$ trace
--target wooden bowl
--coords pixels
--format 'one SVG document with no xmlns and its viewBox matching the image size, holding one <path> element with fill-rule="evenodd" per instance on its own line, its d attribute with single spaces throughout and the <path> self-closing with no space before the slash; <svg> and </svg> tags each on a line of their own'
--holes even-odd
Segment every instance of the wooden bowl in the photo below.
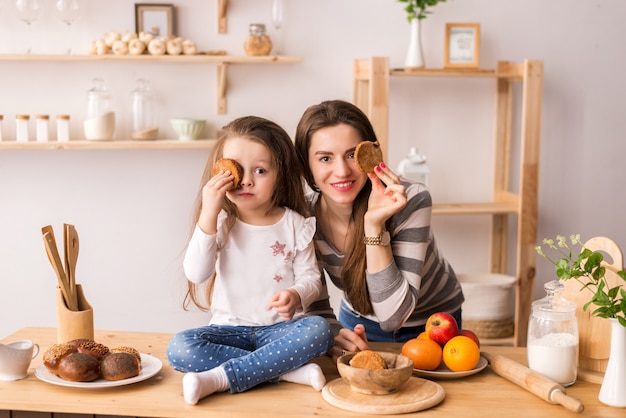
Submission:
<svg viewBox="0 0 626 418">
<path fill-rule="evenodd" d="M 375 395 L 381 395 L 390 394 L 398 391 L 408 380 L 411 376 L 413 371 L 413 361 L 409 358 L 402 355 L 386 352 L 376 352 L 384 358 L 387 365 L 388 369 L 378 370 L 371 370 L 352 367 L 349 363 L 356 353 L 350 353 L 340 357 L 337 361 L 338 372 L 342 377 L 350 386 L 352 390 L 359 393 Z"/>
</svg>

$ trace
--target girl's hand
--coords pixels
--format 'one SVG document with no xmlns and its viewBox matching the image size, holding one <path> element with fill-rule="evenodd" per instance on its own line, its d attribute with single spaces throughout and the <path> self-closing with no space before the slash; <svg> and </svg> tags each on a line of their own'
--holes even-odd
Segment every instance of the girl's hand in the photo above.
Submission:
<svg viewBox="0 0 626 418">
<path fill-rule="evenodd" d="M 208 182 L 203 186 L 202 193 L 202 208 L 198 224 L 205 233 L 212 234 L 216 233 L 218 213 L 222 210 L 226 193 L 232 186 L 234 177 L 229 170 L 218 174 L 210 178 Z"/>
<path fill-rule="evenodd" d="M 339 357 L 347 353 L 368 350 L 370 349 L 363 325 L 355 325 L 354 331 L 346 328 L 342 328 L 339 333 L 334 339 L 335 342 L 333 347 L 326 353 L 332 358 L 335 363 Z"/>
<path fill-rule="evenodd" d="M 367 173 L 372 185 L 372 189 L 368 203 L 368 209 L 365 216 L 368 223 L 379 225 L 383 225 L 390 217 L 397 213 L 405 207 L 407 203 L 406 188 L 401 184 L 400 179 L 394 172 L 381 162 L 375 169 L 373 173 Z"/>
<path fill-rule="evenodd" d="M 280 291 L 274 294 L 267 308 L 268 310 L 273 308 L 280 318 L 286 321 L 292 319 L 298 306 L 300 305 L 301 301 L 299 294 L 293 289 Z"/>
</svg>

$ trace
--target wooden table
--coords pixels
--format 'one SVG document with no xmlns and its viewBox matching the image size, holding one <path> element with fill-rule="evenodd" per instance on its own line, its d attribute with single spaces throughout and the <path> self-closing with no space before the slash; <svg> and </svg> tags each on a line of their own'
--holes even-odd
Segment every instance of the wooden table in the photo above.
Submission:
<svg viewBox="0 0 626 418">
<path fill-rule="evenodd" d="M 221 393 L 207 397 L 194 407 L 185 403 L 182 396 L 181 373 L 174 371 L 168 364 L 166 358 L 166 346 L 172 334 L 108 331 L 96 331 L 95 339 L 109 346 L 130 345 L 163 361 L 163 368 L 157 375 L 145 381 L 126 386 L 98 389 L 88 389 L 57 386 L 40 380 L 34 374 L 35 368 L 42 364 L 42 353 L 56 341 L 56 330 L 52 328 L 24 328 L 0 341 L 4 343 L 22 339 L 30 339 L 40 344 L 41 352 L 33 361 L 27 379 L 11 382 L 0 381 L 0 418 L 52 417 L 52 413 L 145 417 L 253 417 L 257 418 L 283 416 L 296 417 L 356 417 L 362 415 L 340 409 L 328 404 L 318 392 L 307 386 L 284 382 L 264 385 L 240 394 Z M 586 408 L 582 414 L 573 413 L 558 405 L 550 404 L 493 373 L 489 367 L 475 375 L 456 380 L 438 380 L 447 393 L 444 401 L 435 407 L 416 413 L 424 417 L 464 417 L 469 416 L 492 417 L 567 417 L 584 416 L 609 418 L 626 416 L 626 409 L 607 407 L 598 401 L 599 385 L 579 380 L 567 390 L 568 394 L 581 400 Z M 491 354 L 502 354 L 525 364 L 525 348 L 495 347 L 482 347 Z M 336 367 L 328 357 L 317 359 L 329 381 L 338 378 Z M 401 344 L 378 343 L 372 344 L 375 349 L 400 353 Z M 15 411 L 36 411 L 50 413 L 46 414 Z"/>
</svg>

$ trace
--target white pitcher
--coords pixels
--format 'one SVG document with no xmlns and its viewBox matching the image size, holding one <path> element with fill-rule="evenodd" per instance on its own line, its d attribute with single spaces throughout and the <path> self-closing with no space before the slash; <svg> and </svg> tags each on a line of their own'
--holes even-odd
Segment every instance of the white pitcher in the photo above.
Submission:
<svg viewBox="0 0 626 418">
<path fill-rule="evenodd" d="M 0 344 L 0 380 L 9 381 L 19 380 L 27 377 L 31 360 L 35 358 L 39 352 L 39 345 L 29 340 L 19 340 L 6 344 Z"/>
</svg>

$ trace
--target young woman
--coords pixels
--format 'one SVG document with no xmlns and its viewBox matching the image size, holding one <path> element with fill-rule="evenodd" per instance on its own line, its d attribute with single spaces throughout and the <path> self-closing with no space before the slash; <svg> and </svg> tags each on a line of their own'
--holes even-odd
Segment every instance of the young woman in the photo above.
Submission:
<svg viewBox="0 0 626 418">
<path fill-rule="evenodd" d="M 319 316 L 303 316 L 304 309 L 320 295 L 321 281 L 314 249 L 315 218 L 305 218 L 308 210 L 304 196 L 300 165 L 292 142 L 286 132 L 273 122 L 257 117 L 250 116 L 234 120 L 224 128 L 204 171 L 195 225 L 183 262 L 184 271 L 189 281 L 189 297 L 193 303 L 202 308 L 201 294 L 210 295 L 210 309 L 212 317 L 208 326 L 183 331 L 172 338 L 167 349 L 168 361 L 173 368 L 186 373 L 183 379 L 183 392 L 186 403 L 195 404 L 202 398 L 219 391 L 242 392 L 262 383 L 282 380 L 309 385 L 320 391 L 326 380 L 317 364 L 306 362 L 327 352 L 333 344 L 333 334 L 327 322 Z M 234 176 L 230 171 L 221 171 L 213 175 L 213 165 L 220 158 L 230 158 L 243 168 L 240 186 L 232 191 Z"/>
<path fill-rule="evenodd" d="M 354 159 L 355 148 L 361 141 L 377 141 L 372 125 L 366 116 L 356 105 L 335 99 L 311 106 L 304 113 L 297 127 L 295 142 L 298 155 L 305 168 L 305 179 L 311 189 L 310 204 L 318 223 L 315 242 L 321 264 L 334 284 L 344 292 L 338 317 L 343 329 L 336 330 L 335 344 L 329 354 L 336 357 L 345 351 L 355 351 L 368 349 L 367 341 L 406 341 L 423 332 L 427 318 L 435 312 L 444 311 L 451 313 L 461 326 L 461 306 L 464 300 L 460 285 L 452 268 L 438 250 L 430 225 L 432 206 L 431 197 L 425 185 L 401 179 L 381 161 L 373 173 L 365 174 L 356 167 Z M 323 292 L 324 296 L 311 306 L 311 310 L 330 318 L 327 292 Z"/>
</svg>

